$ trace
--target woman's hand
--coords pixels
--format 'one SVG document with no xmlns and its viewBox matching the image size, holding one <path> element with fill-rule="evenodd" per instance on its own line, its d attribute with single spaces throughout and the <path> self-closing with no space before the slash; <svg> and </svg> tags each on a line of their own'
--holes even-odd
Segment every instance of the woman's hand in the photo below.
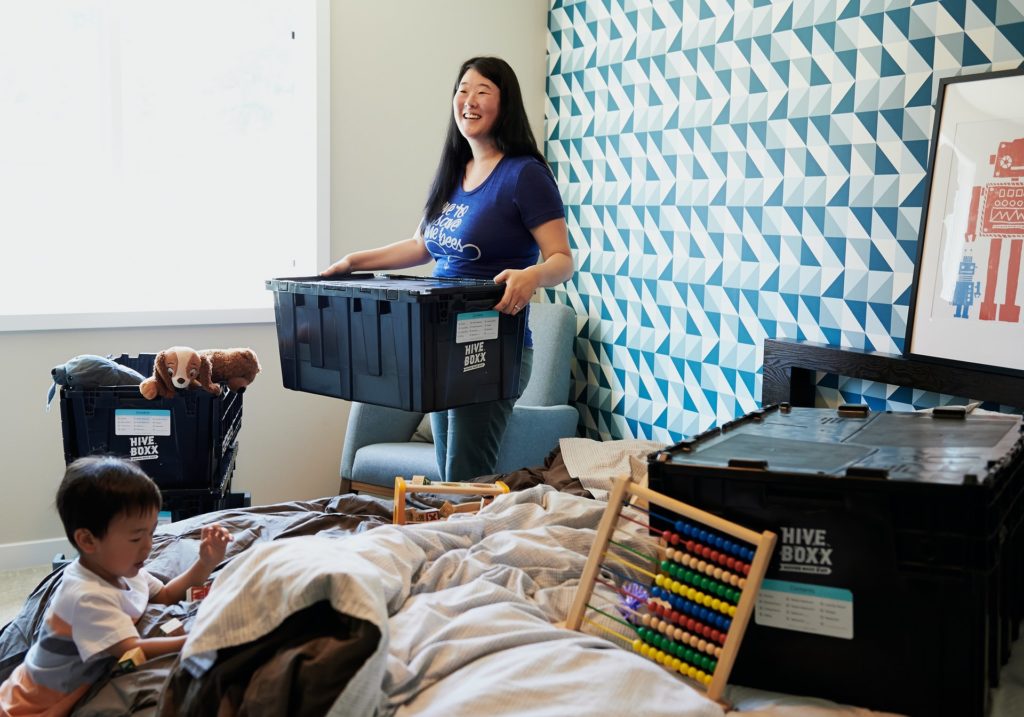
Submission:
<svg viewBox="0 0 1024 717">
<path fill-rule="evenodd" d="M 506 287 L 502 300 L 497 303 L 494 308 L 506 314 L 515 314 L 526 307 L 538 287 L 550 287 L 555 286 L 571 278 L 574 268 L 572 257 L 568 242 L 567 226 L 564 219 L 558 217 L 530 230 L 540 250 L 542 262 L 522 270 L 506 269 L 494 277 L 495 283 L 505 283 Z"/>
<path fill-rule="evenodd" d="M 218 524 L 218 522 L 202 528 L 199 550 L 199 562 L 211 569 L 224 560 L 227 546 L 233 539 L 228 530 Z"/>
<path fill-rule="evenodd" d="M 376 249 L 364 250 L 349 253 L 320 273 L 323 278 L 348 274 L 357 271 L 388 271 L 416 266 L 429 262 L 432 258 L 420 234 L 418 228 L 412 237 Z"/>
<path fill-rule="evenodd" d="M 347 255 L 320 273 L 320 277 L 327 277 L 348 274 L 352 272 L 351 262 L 349 256 Z"/>
<path fill-rule="evenodd" d="M 505 290 L 501 300 L 493 307 L 500 312 L 513 315 L 523 310 L 530 301 L 539 283 L 538 276 L 533 266 L 523 270 L 509 269 L 504 270 L 494 277 L 495 283 L 505 284 Z"/>
</svg>

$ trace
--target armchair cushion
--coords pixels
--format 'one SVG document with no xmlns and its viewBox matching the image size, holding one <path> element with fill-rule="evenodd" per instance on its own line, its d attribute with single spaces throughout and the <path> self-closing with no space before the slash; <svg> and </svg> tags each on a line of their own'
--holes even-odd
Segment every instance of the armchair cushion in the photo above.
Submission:
<svg viewBox="0 0 1024 717">
<path fill-rule="evenodd" d="M 521 406 L 517 404 L 513 409 L 498 455 L 495 466 L 495 473 L 508 473 L 519 469 L 540 466 L 552 449 L 552 443 L 557 446 L 559 438 L 575 436 L 579 415 L 576 408 L 568 405 L 552 406 Z"/>
<path fill-rule="evenodd" d="M 400 443 L 378 443 L 365 446 L 357 452 L 350 477 L 353 481 L 378 485 L 390 489 L 393 485 L 395 476 L 402 476 L 409 479 L 414 475 L 425 475 L 428 479 L 436 481 L 439 479 L 433 443 L 419 442 L 402 442 Z"/>
<path fill-rule="evenodd" d="M 354 478 L 353 470 L 357 453 L 365 447 L 380 444 L 404 444 L 409 441 L 424 414 L 368 404 L 352 403 L 349 415 L 341 460 L 340 473 L 343 479 L 363 480 Z"/>
</svg>

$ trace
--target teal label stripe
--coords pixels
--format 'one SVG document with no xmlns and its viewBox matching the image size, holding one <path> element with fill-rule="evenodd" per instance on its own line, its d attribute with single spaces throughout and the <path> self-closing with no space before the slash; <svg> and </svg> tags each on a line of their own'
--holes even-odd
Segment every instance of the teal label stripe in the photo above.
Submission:
<svg viewBox="0 0 1024 717">
<path fill-rule="evenodd" d="M 145 417 L 164 418 L 170 416 L 171 411 L 164 409 L 115 409 L 115 416 L 136 417 Z"/>
<path fill-rule="evenodd" d="M 458 321 L 478 319 L 483 319 L 494 318 L 498 316 L 499 312 L 494 310 L 487 310 L 489 311 L 470 312 L 462 313 L 457 316 Z"/>
<path fill-rule="evenodd" d="M 853 603 L 853 595 L 851 591 L 837 588 L 785 581 L 765 579 L 762 583 L 761 589 L 811 597 L 824 598 Z"/>
</svg>

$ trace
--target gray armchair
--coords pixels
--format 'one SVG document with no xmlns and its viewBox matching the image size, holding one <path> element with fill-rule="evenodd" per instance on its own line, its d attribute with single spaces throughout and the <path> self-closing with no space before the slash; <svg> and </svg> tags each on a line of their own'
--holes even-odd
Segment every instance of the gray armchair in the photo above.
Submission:
<svg viewBox="0 0 1024 717">
<path fill-rule="evenodd" d="M 495 473 L 503 473 L 540 464 L 561 438 L 575 436 L 579 417 L 577 409 L 568 405 L 570 386 L 570 364 L 576 332 L 576 315 L 567 305 L 532 303 L 528 322 L 533 333 L 534 351 L 532 371 L 528 384 L 513 409 L 497 459 Z M 340 466 L 341 493 L 355 490 L 391 496 L 395 476 L 423 475 L 437 481 L 438 475 L 433 442 L 412 440 L 425 414 L 353 402 L 349 416 Z"/>
</svg>

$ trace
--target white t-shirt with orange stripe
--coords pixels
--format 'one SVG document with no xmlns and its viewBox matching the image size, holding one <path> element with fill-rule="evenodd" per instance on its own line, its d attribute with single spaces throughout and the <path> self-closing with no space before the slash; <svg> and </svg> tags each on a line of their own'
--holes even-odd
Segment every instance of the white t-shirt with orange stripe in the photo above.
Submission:
<svg viewBox="0 0 1024 717">
<path fill-rule="evenodd" d="M 0 717 L 27 717 L 34 714 L 55 717 L 69 714 L 77 701 L 99 677 L 111 669 L 114 657 L 103 652 L 122 640 L 139 636 L 135 625 L 153 596 L 162 589 L 163 583 L 143 569 L 133 578 L 122 578 L 123 588 L 113 586 L 75 560 L 65 568 L 61 582 L 51 602 L 38 638 L 27 653 L 25 660 L 0 687 Z"/>
</svg>

